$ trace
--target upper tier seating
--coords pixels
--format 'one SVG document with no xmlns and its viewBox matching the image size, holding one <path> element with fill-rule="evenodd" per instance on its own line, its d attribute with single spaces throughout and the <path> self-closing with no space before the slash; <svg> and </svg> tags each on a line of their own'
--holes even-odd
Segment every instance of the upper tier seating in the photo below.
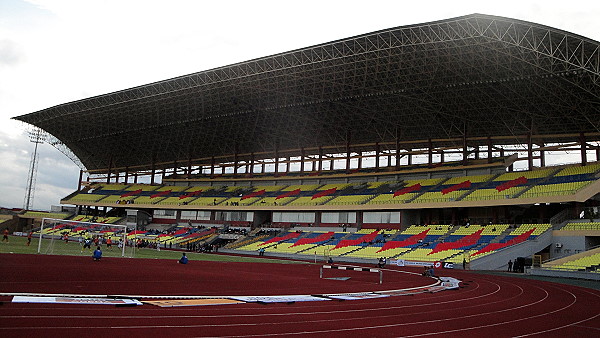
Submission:
<svg viewBox="0 0 600 338">
<path fill-rule="evenodd" d="M 586 166 L 573 166 L 550 168 L 538 170 L 514 172 L 492 175 L 479 175 L 422 179 L 414 179 L 384 182 L 345 183 L 241 186 L 195 186 L 185 187 L 179 186 L 132 184 L 98 184 L 90 186 L 90 191 L 74 193 L 64 201 L 75 204 L 97 204 L 101 205 L 128 204 L 160 205 L 171 206 L 181 205 L 204 206 L 259 206 L 272 207 L 276 206 L 365 205 L 475 201 L 553 196 L 572 195 L 599 179 L 597 175 L 600 168 L 600 162 Z"/>
</svg>

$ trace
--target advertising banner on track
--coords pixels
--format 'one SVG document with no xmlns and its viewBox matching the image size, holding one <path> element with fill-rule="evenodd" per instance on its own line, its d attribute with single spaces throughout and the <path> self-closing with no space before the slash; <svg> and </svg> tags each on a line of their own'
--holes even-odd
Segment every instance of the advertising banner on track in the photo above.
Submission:
<svg viewBox="0 0 600 338">
<path fill-rule="evenodd" d="M 453 267 L 453 263 L 443 262 L 439 261 L 433 262 L 413 261 L 409 261 L 401 259 L 397 259 L 399 260 L 390 260 L 390 264 L 392 265 L 401 266 L 421 266 L 419 267 L 428 266 L 432 266 L 435 268 L 443 268 L 452 269 Z"/>
<path fill-rule="evenodd" d="M 316 297 L 308 295 L 289 295 L 285 296 L 241 296 L 229 297 L 230 299 L 242 301 L 247 302 L 275 303 L 280 303 L 312 301 L 326 301 L 331 300 L 326 298 Z"/>
<path fill-rule="evenodd" d="M 236 304 L 245 303 L 242 301 L 230 299 L 220 298 L 219 299 L 215 298 L 216 299 L 183 299 L 163 300 L 147 301 L 143 301 L 143 303 L 149 304 L 161 307 L 172 307 L 195 306 L 219 305 L 232 304 Z"/>
<path fill-rule="evenodd" d="M 14 296 L 12 302 L 15 303 L 43 303 L 66 304 L 88 304 L 111 305 L 142 305 L 142 303 L 137 300 L 133 299 L 93 298 L 89 297 L 51 297 L 29 296 Z"/>
<path fill-rule="evenodd" d="M 372 293 L 368 293 L 366 294 L 359 294 L 351 295 L 353 294 L 343 295 L 344 294 L 338 295 L 332 295 L 326 297 L 337 300 L 358 300 L 369 299 L 380 298 L 389 297 L 389 295 Z"/>
</svg>

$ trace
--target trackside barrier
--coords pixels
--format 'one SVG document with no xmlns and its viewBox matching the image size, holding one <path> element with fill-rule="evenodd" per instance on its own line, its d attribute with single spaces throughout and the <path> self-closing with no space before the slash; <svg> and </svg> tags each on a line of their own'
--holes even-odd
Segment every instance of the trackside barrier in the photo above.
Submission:
<svg viewBox="0 0 600 338">
<path fill-rule="evenodd" d="M 320 269 L 320 277 L 322 280 L 323 276 L 323 269 L 329 269 L 346 270 L 353 271 L 374 272 L 378 272 L 379 274 L 379 284 L 382 284 L 382 274 L 383 274 L 382 270 L 373 268 L 369 268 L 357 267 L 348 266 L 328 265 L 323 265 Z"/>
</svg>

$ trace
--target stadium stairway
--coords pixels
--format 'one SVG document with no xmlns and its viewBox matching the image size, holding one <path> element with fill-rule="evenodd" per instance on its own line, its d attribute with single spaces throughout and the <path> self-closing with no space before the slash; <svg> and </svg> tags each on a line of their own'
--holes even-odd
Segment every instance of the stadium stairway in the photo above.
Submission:
<svg viewBox="0 0 600 338">
<path fill-rule="evenodd" d="M 477 258 L 471 261 L 471 268 L 475 270 L 506 270 L 508 261 L 513 260 L 518 257 L 530 257 L 537 252 L 542 250 L 552 244 L 552 230 L 550 229 L 535 238 L 536 239 L 529 240 L 510 246 L 501 249 L 491 254 L 486 255 L 480 258 Z"/>
</svg>

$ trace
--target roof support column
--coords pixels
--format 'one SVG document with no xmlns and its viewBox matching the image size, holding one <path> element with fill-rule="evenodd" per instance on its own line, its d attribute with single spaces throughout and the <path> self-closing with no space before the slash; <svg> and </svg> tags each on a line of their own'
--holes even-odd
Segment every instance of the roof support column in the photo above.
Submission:
<svg viewBox="0 0 600 338">
<path fill-rule="evenodd" d="M 399 170 L 400 168 L 400 151 L 399 138 L 396 138 L 395 143 L 396 159 L 395 166 L 396 170 Z"/>
<path fill-rule="evenodd" d="M 600 161 L 600 146 L 599 146 L 597 147 L 596 148 L 596 161 Z"/>
<path fill-rule="evenodd" d="M 301 148 L 300 165 L 300 173 L 304 173 L 305 169 L 305 151 L 303 147 Z"/>
<path fill-rule="evenodd" d="M 362 150 L 358 152 L 359 156 L 358 161 L 358 169 L 362 169 L 363 159 L 363 154 Z"/>
<path fill-rule="evenodd" d="M 134 174 L 134 183 L 136 183 L 137 185 L 138 180 L 138 176 L 137 172 L 135 173 Z"/>
<path fill-rule="evenodd" d="M 83 170 L 80 170 L 79 174 L 78 185 L 77 191 L 80 191 L 81 189 L 83 174 Z"/>
<path fill-rule="evenodd" d="M 531 131 L 527 136 L 527 145 L 528 149 L 527 153 L 528 161 L 528 170 L 532 170 L 534 166 L 533 163 L 533 147 L 532 136 Z"/>
<path fill-rule="evenodd" d="M 247 171 L 248 175 L 249 174 L 251 178 L 252 177 L 254 173 L 254 153 L 251 153 L 250 158 L 249 169 Z"/>
<path fill-rule="evenodd" d="M 350 168 L 351 162 L 351 158 L 350 143 L 348 139 L 346 142 L 346 172 L 349 173 L 351 169 Z"/>
<path fill-rule="evenodd" d="M 463 140 L 462 155 L 462 159 L 463 165 L 467 165 L 468 151 L 466 132 L 464 133 L 463 134 Z"/>
<path fill-rule="evenodd" d="M 433 156 L 432 141 L 430 137 L 428 140 L 428 164 L 431 165 L 433 161 Z"/>
<path fill-rule="evenodd" d="M 581 146 L 581 162 L 582 166 L 588 165 L 587 164 L 587 146 L 585 134 L 582 132 L 581 132 L 579 137 Z"/>
<path fill-rule="evenodd" d="M 234 168 L 233 172 L 234 176 L 236 176 L 238 172 L 238 157 L 237 150 L 234 155 Z"/>
<path fill-rule="evenodd" d="M 488 136 L 487 141 L 487 163 L 492 163 L 493 152 L 492 149 L 492 142 L 491 137 Z"/>
<path fill-rule="evenodd" d="M 545 150 L 539 150 L 540 154 L 540 165 L 541 167 L 545 167 L 546 166 L 545 157 Z M 543 147 L 545 145 L 542 145 L 542 149 Z"/>
<path fill-rule="evenodd" d="M 111 174 L 112 168 L 112 155 L 109 160 L 109 163 L 108 170 L 106 183 L 110 183 Z"/>
<path fill-rule="evenodd" d="M 378 142 L 376 142 L 375 145 L 375 170 L 378 171 L 379 171 L 380 165 L 380 147 Z"/>
<path fill-rule="evenodd" d="M 275 175 L 276 177 L 279 171 L 279 156 L 277 146 L 275 149 L 275 171 Z"/>
<path fill-rule="evenodd" d="M 188 159 L 187 173 L 186 174 L 187 179 L 190 179 L 191 177 L 192 166 L 192 162 L 191 155 Z"/>
<path fill-rule="evenodd" d="M 412 148 L 409 148 L 408 151 L 408 164 L 409 166 L 412 165 Z"/>
<path fill-rule="evenodd" d="M 214 156 L 211 157 L 210 170 L 210 178 L 214 178 L 215 170 L 215 160 Z"/>
<path fill-rule="evenodd" d="M 323 170 L 322 169 L 323 151 L 321 146 L 319 146 L 318 150 L 319 154 L 318 165 L 318 171 L 319 173 Z"/>
<path fill-rule="evenodd" d="M 239 159 L 236 151 L 234 155 L 233 153 L 233 175 L 237 175 L 237 168 L 239 163 Z"/>
<path fill-rule="evenodd" d="M 129 169 L 127 166 L 125 169 L 124 183 L 128 184 L 126 183 L 128 183 L 129 173 Z"/>
<path fill-rule="evenodd" d="M 153 184 L 154 184 L 155 179 L 156 167 L 155 169 L 156 156 L 157 155 L 153 154 L 151 162 L 151 178 L 150 183 Z"/>
</svg>

